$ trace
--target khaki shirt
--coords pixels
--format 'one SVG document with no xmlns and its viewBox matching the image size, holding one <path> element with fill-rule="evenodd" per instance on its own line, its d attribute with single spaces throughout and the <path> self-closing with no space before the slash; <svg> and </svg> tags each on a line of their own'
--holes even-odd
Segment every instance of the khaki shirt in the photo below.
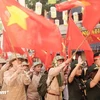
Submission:
<svg viewBox="0 0 100 100">
<path fill-rule="evenodd" d="M 6 83 L 7 87 L 7 91 L 8 91 L 7 95 L 6 100 L 26 100 L 25 85 L 29 85 L 31 81 L 30 77 L 27 77 L 24 73 L 16 74 L 15 70 L 12 68 L 10 69 L 4 73 L 4 82 Z M 15 74 L 16 75 L 12 78 L 14 78 L 12 82 L 11 77 L 13 75 Z"/>
<path fill-rule="evenodd" d="M 33 75 L 32 80 L 29 86 L 28 87 L 27 93 L 28 99 L 29 100 L 39 100 L 40 99 L 39 95 L 37 91 L 37 88 L 39 84 L 39 80 L 40 80 L 42 74 L 41 73 L 38 75 L 37 76 L 34 72 Z"/>
<path fill-rule="evenodd" d="M 5 64 L 0 70 L 0 87 L 2 87 L 4 75 L 4 72 L 9 68 L 7 67 L 10 67 Z"/>
<path fill-rule="evenodd" d="M 61 93 L 63 91 L 64 87 L 62 86 L 62 87 L 59 87 L 58 81 L 56 77 L 60 73 L 60 70 L 59 69 L 60 69 L 60 67 L 59 68 L 58 67 L 52 68 L 50 70 L 48 74 L 47 85 L 49 85 L 50 84 L 50 86 L 48 87 L 48 89 L 47 89 L 48 93 L 46 94 L 46 96 L 45 96 L 45 100 L 61 100 Z M 55 94 L 55 95 L 51 95 L 51 94 L 49 94 L 49 93 Z M 59 95 L 59 96 L 55 96 L 55 95 Z M 64 79 L 64 76 L 62 78 Z M 50 82 L 52 83 L 50 84 Z M 54 77 L 54 79 L 53 78 Z M 53 80 L 52 79 L 53 79 Z M 52 82 L 51 81 L 52 81 Z"/>
</svg>

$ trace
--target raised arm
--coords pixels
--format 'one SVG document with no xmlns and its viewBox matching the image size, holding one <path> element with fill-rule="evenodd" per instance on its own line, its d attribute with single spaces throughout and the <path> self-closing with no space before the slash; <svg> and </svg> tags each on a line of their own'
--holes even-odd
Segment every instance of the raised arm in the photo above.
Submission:
<svg viewBox="0 0 100 100">
<path fill-rule="evenodd" d="M 8 63 L 6 63 L 6 64 L 2 66 L 1 71 L 4 72 L 9 68 L 10 64 Z"/>
<path fill-rule="evenodd" d="M 78 69 L 81 65 L 83 62 L 81 57 L 79 55 L 78 59 L 78 63 L 71 73 L 68 79 L 68 82 L 71 83 L 74 79 L 75 76 Z"/>
<path fill-rule="evenodd" d="M 63 68 L 70 63 L 71 59 L 67 59 L 66 61 L 59 65 L 58 66 L 58 67 L 51 68 L 49 71 L 49 75 L 53 77 L 58 75 Z"/>
<path fill-rule="evenodd" d="M 73 81 L 76 74 L 76 72 L 80 66 L 82 64 L 77 64 L 77 65 L 73 70 L 70 75 L 68 79 L 68 82 L 71 83 Z"/>
<path fill-rule="evenodd" d="M 90 84 L 90 88 L 92 88 L 96 85 L 97 85 L 100 80 L 100 68 L 97 73 L 93 79 L 94 80 L 91 80 Z"/>
<path fill-rule="evenodd" d="M 23 75 L 22 73 L 22 78 L 23 82 L 25 85 L 29 85 L 31 83 L 31 79 L 29 73 L 31 72 L 26 72 L 25 70 Z"/>
<path fill-rule="evenodd" d="M 22 70 L 22 67 L 20 67 L 16 70 L 18 71 L 16 71 L 12 74 L 11 75 L 10 71 L 6 71 L 4 74 L 4 81 L 7 85 L 11 86 L 14 85 L 16 78 L 17 80 L 18 74 L 20 74 Z"/>
</svg>

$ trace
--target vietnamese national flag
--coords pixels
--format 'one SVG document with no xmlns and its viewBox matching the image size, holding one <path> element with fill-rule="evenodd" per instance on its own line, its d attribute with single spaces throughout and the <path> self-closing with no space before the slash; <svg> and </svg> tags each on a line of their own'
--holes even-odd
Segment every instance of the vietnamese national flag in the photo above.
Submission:
<svg viewBox="0 0 100 100">
<path fill-rule="evenodd" d="M 85 7 L 83 17 L 83 25 L 87 30 L 92 31 L 96 25 L 97 24 L 99 23 L 100 19 L 100 0 L 86 0 L 90 3 L 92 4 L 90 5 Z"/>
<path fill-rule="evenodd" d="M 85 38 L 84 37 L 79 29 L 76 25 L 70 15 L 68 25 L 68 33 L 66 34 L 68 34 L 66 38 L 68 42 L 68 52 L 70 56 L 71 51 L 77 49 L 78 47 L 82 42 Z M 92 50 L 87 41 L 86 39 L 79 49 L 81 50 L 85 50 L 84 51 L 86 55 L 86 59 L 88 63 L 88 65 L 91 65 L 93 62 L 93 54 Z"/>
<path fill-rule="evenodd" d="M 9 39 L 9 37 L 8 37 L 6 32 L 4 30 L 3 33 L 3 51 L 6 52 L 14 52 L 22 54 L 24 54 L 24 51 L 19 47 L 14 47 L 12 43 L 11 45 L 11 41 Z M 12 46 L 13 46 L 13 47 L 12 48 Z"/>
<path fill-rule="evenodd" d="M 50 51 L 60 52 L 62 50 L 61 39 L 61 35 L 56 25 L 45 18 L 36 14 L 32 11 L 20 5 L 17 1 L 13 0 L 0 0 L 0 16 L 1 18 L 6 31 L 10 38 L 14 46 L 17 47 L 33 49 L 42 48 L 43 50 Z"/>
</svg>

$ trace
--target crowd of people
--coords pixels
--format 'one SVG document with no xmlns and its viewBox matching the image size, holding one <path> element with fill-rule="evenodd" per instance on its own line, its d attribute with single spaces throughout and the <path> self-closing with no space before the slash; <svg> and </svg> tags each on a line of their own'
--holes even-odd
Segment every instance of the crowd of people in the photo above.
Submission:
<svg viewBox="0 0 100 100">
<path fill-rule="evenodd" d="M 90 66 L 89 67 L 85 60 L 84 62 L 81 56 L 78 56 L 77 59 L 73 59 L 69 58 L 65 59 L 64 57 L 60 55 L 56 55 L 53 60 L 51 66 L 48 70 L 45 70 L 45 67 L 43 63 L 42 63 L 40 59 L 34 61 L 32 66 L 29 65 L 28 62 L 27 58 L 19 54 L 12 54 L 6 61 L 4 58 L 0 58 L 0 100 L 100 100 L 100 68 L 99 70 L 100 64 L 100 52 L 98 52 L 94 54 L 94 63 Z M 44 96 L 41 96 L 39 93 L 38 86 L 42 84 L 39 83 L 41 83 L 40 81 L 45 72 L 47 72 L 47 77 L 46 82 L 47 88 L 46 92 Z"/>
</svg>

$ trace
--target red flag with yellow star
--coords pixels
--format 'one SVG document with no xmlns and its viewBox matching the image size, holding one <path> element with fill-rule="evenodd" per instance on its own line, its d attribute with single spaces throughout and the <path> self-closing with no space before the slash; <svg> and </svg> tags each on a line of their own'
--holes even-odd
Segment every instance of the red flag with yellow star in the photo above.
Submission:
<svg viewBox="0 0 100 100">
<path fill-rule="evenodd" d="M 14 46 L 26 48 L 33 49 L 42 48 L 44 50 L 49 51 L 53 51 L 58 52 L 62 50 L 61 39 L 61 35 L 56 25 L 45 18 L 36 14 L 32 11 L 28 9 L 21 6 L 17 1 L 13 0 L 4 0 L 0 1 L 1 6 L 0 7 L 0 16 L 2 20 L 6 31 L 10 38 L 13 43 Z"/>
</svg>

